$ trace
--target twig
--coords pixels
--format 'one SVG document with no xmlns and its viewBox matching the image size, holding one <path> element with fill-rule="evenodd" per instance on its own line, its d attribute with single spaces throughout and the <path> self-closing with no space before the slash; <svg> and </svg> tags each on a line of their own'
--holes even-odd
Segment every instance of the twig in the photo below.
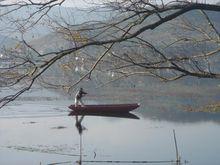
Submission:
<svg viewBox="0 0 220 165">
<path fill-rule="evenodd" d="M 169 161 L 164 160 L 163 162 L 163 160 L 159 161 L 113 161 L 109 160 L 97 161 L 90 161 L 88 160 L 86 161 L 87 160 L 81 162 L 94 163 L 122 163 L 129 164 L 127 163 L 136 164 L 151 163 L 172 163 L 177 161 L 171 160 L 167 160 Z"/>
<path fill-rule="evenodd" d="M 51 163 L 47 165 L 53 165 L 64 164 L 71 163 L 71 161 L 66 161 L 68 162 L 63 162 Z"/>
</svg>

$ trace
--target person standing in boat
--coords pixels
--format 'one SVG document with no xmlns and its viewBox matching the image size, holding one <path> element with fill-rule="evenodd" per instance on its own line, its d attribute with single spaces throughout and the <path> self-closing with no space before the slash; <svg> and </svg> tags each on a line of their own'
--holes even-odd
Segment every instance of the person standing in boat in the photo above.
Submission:
<svg viewBox="0 0 220 165">
<path fill-rule="evenodd" d="M 79 104 L 79 102 L 81 106 L 85 106 L 84 105 L 82 101 L 82 97 L 84 97 L 87 93 L 82 89 L 84 88 L 80 88 L 80 90 L 76 93 L 75 98 L 75 106 L 76 108 Z"/>
</svg>

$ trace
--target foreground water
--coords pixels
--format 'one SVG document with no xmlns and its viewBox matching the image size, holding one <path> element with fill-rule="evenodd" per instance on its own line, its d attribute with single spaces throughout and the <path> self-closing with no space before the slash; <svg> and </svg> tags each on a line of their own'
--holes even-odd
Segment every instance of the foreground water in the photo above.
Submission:
<svg viewBox="0 0 220 165">
<path fill-rule="evenodd" d="M 184 124 L 140 118 L 141 120 L 100 117 L 86 116 L 83 120 L 82 125 L 87 129 L 82 133 L 83 161 L 98 161 L 102 160 L 115 161 L 142 161 L 175 160 L 175 149 L 172 130 L 175 128 L 178 145 L 180 155 L 183 162 L 187 161 L 190 164 L 208 164 L 217 165 L 220 161 L 219 153 L 220 149 L 219 143 L 220 135 L 220 127 L 217 123 L 210 122 L 188 123 Z M 80 136 L 75 126 L 75 118 L 71 117 L 46 117 L 44 118 L 27 118 L 5 119 L 0 120 L 1 143 L 0 158 L 0 164 L 5 165 L 22 164 L 48 164 L 57 162 L 70 162 L 69 164 L 79 160 L 79 152 Z M 88 162 L 84 164 L 90 164 Z"/>
<path fill-rule="evenodd" d="M 0 112 L 0 165 L 15 165 L 20 164 L 24 165 L 55 164 L 75 164 L 80 158 L 80 139 L 82 143 L 82 164 L 127 164 L 135 161 L 141 165 L 141 161 L 153 161 L 170 161 L 176 159 L 176 155 L 173 134 L 175 129 L 179 153 L 182 164 L 199 165 L 205 165 L 209 164 L 216 165 L 220 164 L 220 159 L 219 155 L 220 147 L 219 143 L 220 135 L 220 118 L 218 113 L 185 112 L 185 111 L 171 110 L 170 105 L 179 104 L 178 100 L 168 98 L 161 96 L 157 99 L 163 107 L 154 107 L 154 104 L 147 99 L 148 104 L 142 104 L 141 108 L 134 112 L 140 119 L 115 118 L 111 117 L 85 116 L 82 122 L 82 127 L 86 129 L 80 135 L 75 125 L 75 117 L 71 116 L 67 116 L 68 112 L 67 105 L 71 104 L 71 100 L 63 100 L 56 98 L 51 94 L 52 99 L 47 100 L 43 99 L 23 101 L 18 101 L 9 106 L 4 110 Z M 212 93 L 213 98 L 218 98 L 216 93 Z M 165 164 L 175 164 L 173 163 L 162 163 Z M 171 100 L 172 104 L 167 101 Z"/>
</svg>

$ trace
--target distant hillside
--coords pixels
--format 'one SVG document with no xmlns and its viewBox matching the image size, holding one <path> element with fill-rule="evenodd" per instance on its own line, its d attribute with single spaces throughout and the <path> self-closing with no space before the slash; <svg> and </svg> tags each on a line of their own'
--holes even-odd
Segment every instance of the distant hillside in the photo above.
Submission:
<svg viewBox="0 0 220 165">
<path fill-rule="evenodd" d="M 108 19 L 109 15 L 110 14 L 106 12 L 96 11 L 91 12 L 89 8 L 87 12 L 86 10 L 81 10 L 77 8 L 69 7 L 55 6 L 47 13 L 50 18 L 51 19 L 60 22 L 64 21 L 71 25 L 79 24 L 93 20 L 101 20 Z M 0 20 L 0 30 L 3 30 L 5 35 L 10 35 L 8 36 L 16 38 L 15 37 L 20 36 L 20 34 L 15 32 L 16 27 L 17 29 L 17 24 L 13 23 L 12 19 L 13 20 L 18 20 L 20 19 L 29 17 L 31 13 L 32 13 L 37 10 L 37 8 L 33 6 L 28 6 L 15 11 L 5 17 L 4 16 L 2 20 Z M 51 27 L 48 26 L 49 22 L 47 16 L 44 16 L 42 20 L 37 23 L 33 28 L 29 28 L 26 32 L 25 37 L 26 39 L 30 40 L 34 38 L 38 38 L 48 34 L 51 32 Z M 40 14 L 39 14 L 34 18 L 33 18 L 32 22 L 39 18 Z M 9 8 L 5 8 L 6 12 Z M 0 11 L 3 12 L 5 11 Z"/>
<path fill-rule="evenodd" d="M 80 9 L 72 7 L 64 7 L 60 6 L 62 7 L 56 7 L 52 8 L 52 9 L 49 13 L 49 14 L 52 18 L 59 19 L 63 19 L 67 21 L 68 23 L 73 24 L 79 24 L 90 21 L 94 20 L 98 21 L 102 21 L 110 18 L 111 16 L 111 12 L 103 11 L 97 9 L 95 10 L 91 8 L 91 9 L 89 8 L 85 10 L 86 9 Z"/>
<path fill-rule="evenodd" d="M 180 28 L 173 26 L 178 23 L 176 21 L 178 20 L 174 20 L 172 21 L 164 24 L 160 26 L 153 30 L 149 30 L 144 33 L 142 37 L 146 37 L 147 40 L 152 42 L 154 45 L 158 46 L 163 45 L 164 47 L 164 43 L 169 43 L 175 40 L 175 36 L 176 38 L 178 34 L 184 34 L 182 30 Z M 65 40 L 61 34 L 51 33 L 37 39 L 33 39 L 32 43 L 36 48 L 40 48 L 42 51 L 51 50 L 56 50 L 62 48 L 66 48 L 71 47 L 73 46 L 71 42 Z M 182 18 L 187 19 L 194 24 L 199 26 L 203 25 L 207 25 L 207 21 L 204 18 L 200 11 L 192 11 L 183 15 Z M 217 12 L 206 12 L 209 16 L 211 21 L 212 21 L 216 28 L 220 30 L 220 14 Z M 68 14 L 72 9 L 73 8 L 61 8 L 63 18 L 69 16 Z M 79 22 L 84 20 L 84 16 L 82 11 L 81 11 L 75 15 L 70 15 L 77 18 Z M 87 34 L 85 35 L 91 36 L 95 36 L 100 31 L 96 30 L 98 31 L 93 31 L 93 34 Z M 186 35 L 197 35 L 197 33 L 195 32 L 187 32 Z M 106 40 L 106 35 L 107 36 L 104 32 L 101 36 L 100 34 L 100 40 L 104 36 Z M 55 8 L 53 13 L 59 13 L 58 10 L 60 9 L 56 8 Z M 191 50 L 190 45 L 187 45 L 188 50 L 192 51 Z M 150 21 L 155 18 L 153 16 Z M 99 16 L 99 18 L 105 18 L 100 16 Z M 68 12 L 66 13 L 64 12 L 64 11 Z M 95 26 L 91 28 L 95 28 Z"/>
<path fill-rule="evenodd" d="M 52 33 L 48 34 L 40 38 L 34 40 L 29 43 L 37 50 L 42 53 L 44 52 L 45 53 L 53 51 L 57 51 L 63 49 L 71 47 L 73 47 L 72 43 L 64 39 L 62 35 L 57 33 Z"/>
<path fill-rule="evenodd" d="M 69 24 L 72 25 L 90 21 L 93 20 L 100 21 L 107 20 L 114 15 L 114 12 L 109 12 L 102 9 L 99 10 L 101 11 L 95 11 L 91 12 L 92 9 L 85 10 L 81 10 L 77 8 L 68 7 L 56 6 L 49 11 L 48 16 L 54 20 L 61 22 L 64 20 Z M 38 25 L 34 25 L 36 26 L 32 29 L 29 29 L 28 33 L 25 36 L 26 39 L 30 40 L 39 38 L 50 33 L 51 33 L 51 29 L 47 25 L 48 22 L 46 20 L 44 24 L 41 20 Z M 3 20 L 5 21 L 0 21 L 0 29 L 7 29 L 7 32 L 10 37 L 20 36 L 18 34 L 14 32 L 15 24 L 11 23 L 8 19 Z M 9 16 L 13 17 L 14 19 L 18 19 L 26 16 L 26 17 L 32 12 L 36 10 L 36 7 L 32 7 L 28 6 L 30 7 L 20 9 L 20 10 L 13 12 Z M 198 22 L 201 18 L 201 16 L 198 17 L 199 13 L 198 11 L 194 11 L 184 14 L 185 17 L 190 19 L 195 22 L 196 21 Z M 217 12 L 206 12 L 210 15 L 210 19 L 214 21 L 216 25 L 220 27 L 220 14 Z M 159 27 L 158 29 L 166 27 L 169 29 L 168 25 Z M 166 37 L 167 33 L 161 33 L 159 36 L 162 34 Z M 155 35 L 155 33 L 153 37 L 157 40 Z M 1 31 L 0 34 L 1 36 Z"/>
<path fill-rule="evenodd" d="M 192 22 L 192 23 L 197 24 L 207 24 L 207 21 L 203 18 L 205 18 L 203 14 L 202 14 L 200 10 L 194 10 L 196 11 L 191 11 L 184 14 L 183 17 L 184 17 Z M 220 30 L 220 12 L 210 11 L 205 11 L 205 12 L 208 16 L 211 21 L 215 26 L 216 28 Z"/>
<path fill-rule="evenodd" d="M 6 36 L 0 34 L 0 49 L 4 48 L 8 48 L 14 46 L 12 45 L 16 44 L 17 40 L 16 42 L 16 39 L 10 38 Z"/>
</svg>

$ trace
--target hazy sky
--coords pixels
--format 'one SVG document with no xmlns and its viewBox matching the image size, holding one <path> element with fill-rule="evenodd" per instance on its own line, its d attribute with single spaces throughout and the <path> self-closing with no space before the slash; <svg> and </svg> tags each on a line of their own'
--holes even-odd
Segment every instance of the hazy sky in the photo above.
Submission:
<svg viewBox="0 0 220 165">
<path fill-rule="evenodd" d="M 90 7 L 93 6 L 91 5 L 95 3 L 97 4 L 101 4 L 99 3 L 104 1 L 101 0 L 66 0 L 63 4 L 63 6 L 70 7 L 76 7 L 83 8 Z"/>
<path fill-rule="evenodd" d="M 63 6 L 70 7 L 77 7 L 82 8 L 91 7 L 93 3 L 99 4 L 98 3 L 104 2 L 104 0 L 66 0 L 63 5 Z M 198 0 L 196 1 L 205 2 L 210 4 L 214 4 L 220 1 L 220 0 Z M 164 0 L 164 2 L 172 1 L 174 0 Z M 158 2 L 161 2 L 161 0 L 158 0 Z M 197 0 L 192 0 L 195 1 Z"/>
</svg>

